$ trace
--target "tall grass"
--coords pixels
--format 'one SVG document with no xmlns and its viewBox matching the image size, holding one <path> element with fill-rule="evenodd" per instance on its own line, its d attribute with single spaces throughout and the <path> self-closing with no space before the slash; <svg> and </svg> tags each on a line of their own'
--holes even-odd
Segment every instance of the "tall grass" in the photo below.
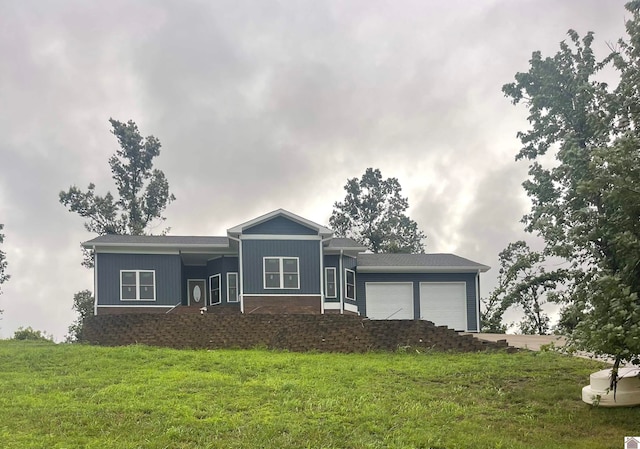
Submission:
<svg viewBox="0 0 640 449">
<path fill-rule="evenodd" d="M 181 351 L 137 346 L 114 348 L 6 341 L 0 343 L 0 448 L 10 448 L 444 448 L 621 448 L 624 435 L 640 435 L 640 409 L 596 409 L 580 401 L 580 392 L 590 373 L 602 367 L 598 363 L 549 353 L 524 353 L 448 354 L 436 353 L 304 354 L 258 350 Z"/>
</svg>

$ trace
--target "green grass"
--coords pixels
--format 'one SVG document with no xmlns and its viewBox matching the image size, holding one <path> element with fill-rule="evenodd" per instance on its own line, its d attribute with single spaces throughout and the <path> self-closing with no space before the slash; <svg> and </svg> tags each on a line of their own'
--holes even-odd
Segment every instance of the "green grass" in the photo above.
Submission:
<svg viewBox="0 0 640 449">
<path fill-rule="evenodd" d="M 590 373 L 602 367 L 599 363 L 550 353 L 490 354 L 395 353 L 343 354 L 303 354 L 257 350 L 183 351 L 136 346 L 113 348 L 6 341 L 0 341 L 0 448 L 379 448 L 621 448 L 624 435 L 640 435 L 640 408 L 614 409 L 594 408 L 580 401 L 580 392 Z"/>
</svg>

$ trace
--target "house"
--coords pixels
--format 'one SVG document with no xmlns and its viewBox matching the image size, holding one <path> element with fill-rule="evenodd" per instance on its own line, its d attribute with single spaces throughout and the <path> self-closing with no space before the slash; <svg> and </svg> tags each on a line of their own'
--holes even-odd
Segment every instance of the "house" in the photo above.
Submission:
<svg viewBox="0 0 640 449">
<path fill-rule="evenodd" d="M 103 235 L 81 244 L 95 253 L 94 276 L 95 314 L 162 313 L 181 311 L 210 312 L 233 309 L 246 314 L 262 313 L 281 314 L 356 314 L 373 319 L 423 319 L 458 330 L 479 331 L 479 275 L 490 267 L 450 254 L 369 254 L 364 247 L 351 239 L 334 237 L 331 230 L 285 210 L 279 209 L 228 229 L 226 236 L 149 236 Z"/>
</svg>

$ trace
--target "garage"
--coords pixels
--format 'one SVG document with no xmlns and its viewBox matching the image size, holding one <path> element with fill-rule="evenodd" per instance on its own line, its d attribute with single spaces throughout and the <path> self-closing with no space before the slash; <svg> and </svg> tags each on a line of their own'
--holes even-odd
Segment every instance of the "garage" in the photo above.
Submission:
<svg viewBox="0 0 640 449">
<path fill-rule="evenodd" d="M 438 325 L 444 325 L 456 330 L 467 330 L 466 301 L 466 284 L 463 282 L 422 282 L 420 285 L 420 311 L 421 319 L 431 321 Z"/>
<path fill-rule="evenodd" d="M 391 282 L 378 283 L 374 282 L 365 282 L 366 300 L 366 314 L 369 319 L 379 320 L 390 319 L 394 320 L 401 319 L 414 319 L 413 292 L 413 282 L 399 282 L 395 283 Z"/>
</svg>

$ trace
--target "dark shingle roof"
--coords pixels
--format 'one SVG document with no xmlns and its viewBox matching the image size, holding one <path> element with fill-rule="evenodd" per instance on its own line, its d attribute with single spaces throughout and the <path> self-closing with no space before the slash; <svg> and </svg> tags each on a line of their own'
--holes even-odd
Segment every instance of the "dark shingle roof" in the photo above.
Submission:
<svg viewBox="0 0 640 449">
<path fill-rule="evenodd" d="M 363 246 L 359 243 L 352 239 L 348 238 L 332 238 L 328 243 L 327 247 L 333 249 L 357 249 L 363 251 L 365 251 L 367 248 Z"/>
<path fill-rule="evenodd" d="M 370 269 L 375 268 L 396 268 L 400 270 L 403 268 L 416 270 L 423 269 L 432 269 L 433 271 L 454 269 L 481 271 L 486 271 L 491 267 L 451 254 L 442 253 L 432 254 L 392 254 L 358 254 L 357 261 L 358 268 Z"/>
<path fill-rule="evenodd" d="M 83 246 L 103 245 L 108 246 L 125 245 L 158 246 L 229 246 L 229 241 L 227 237 L 211 236 L 147 236 L 143 235 L 139 236 L 129 235 L 102 235 L 83 243 Z"/>
</svg>

